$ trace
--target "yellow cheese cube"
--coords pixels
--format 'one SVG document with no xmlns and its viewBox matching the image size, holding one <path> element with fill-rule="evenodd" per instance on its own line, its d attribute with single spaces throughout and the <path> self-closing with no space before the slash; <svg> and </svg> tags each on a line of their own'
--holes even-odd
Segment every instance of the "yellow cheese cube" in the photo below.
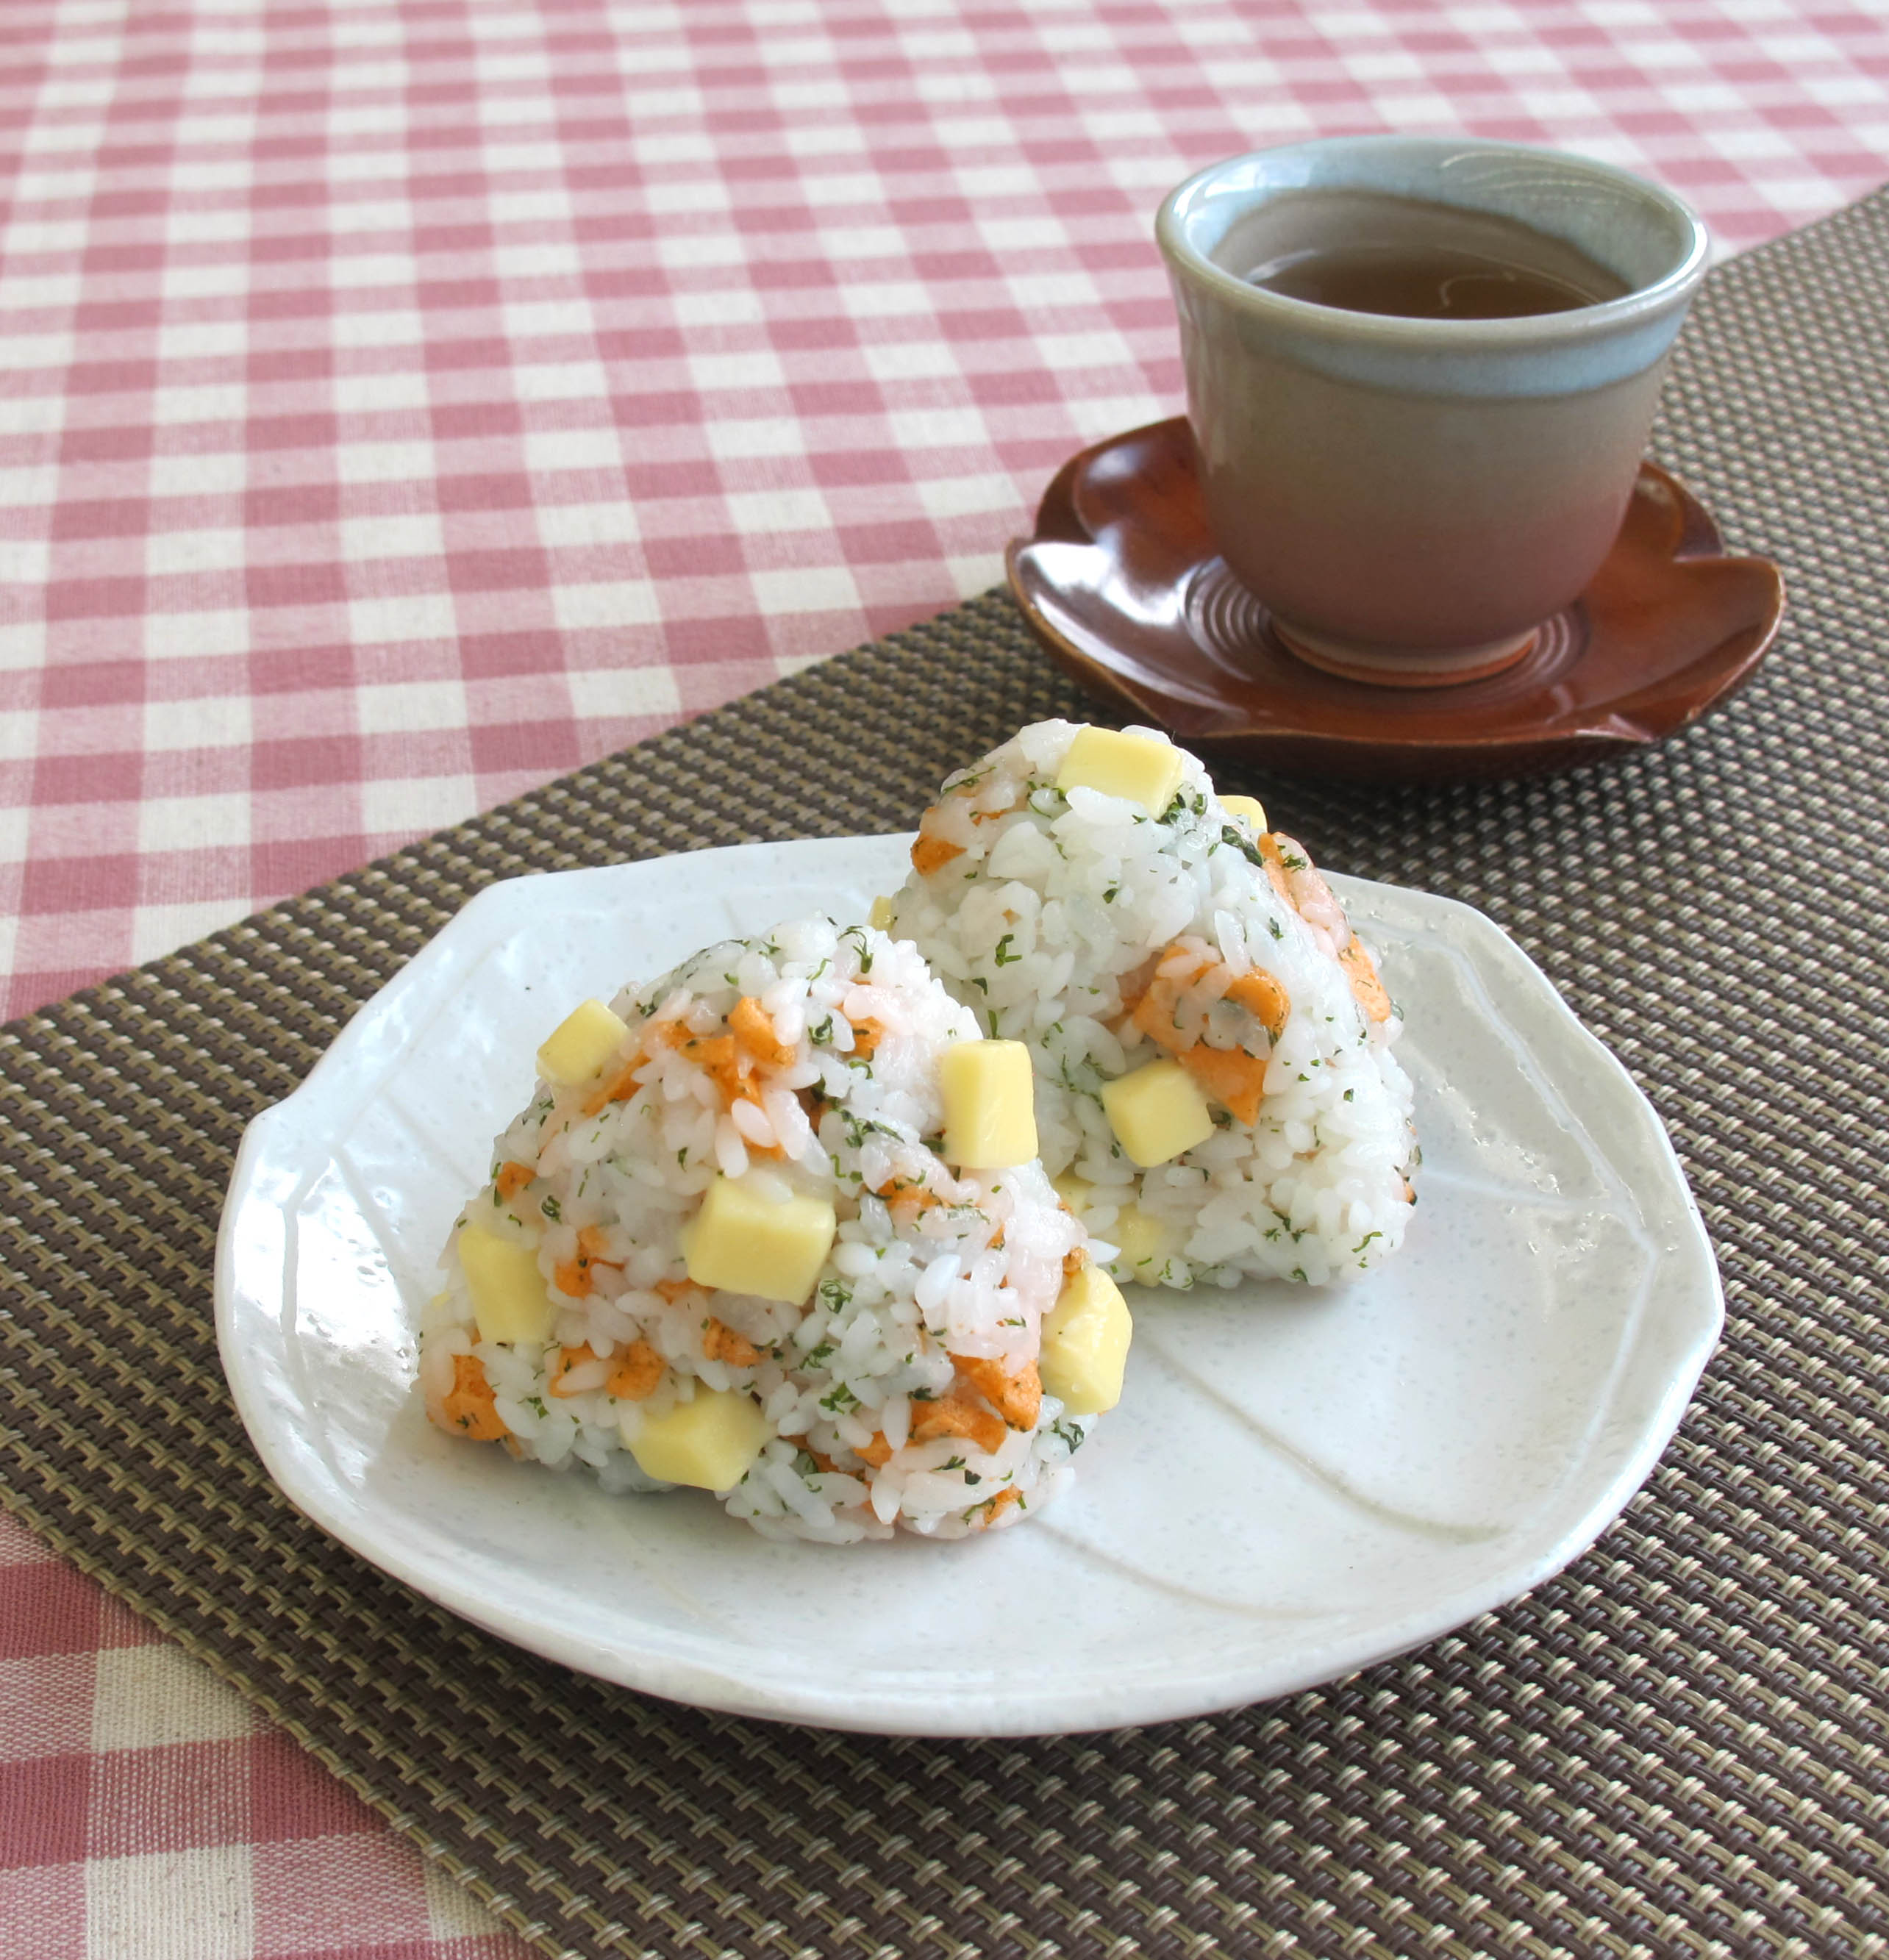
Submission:
<svg viewBox="0 0 1889 1960">
<path fill-rule="evenodd" d="M 1170 1160 L 1211 1137 L 1215 1128 L 1208 1102 L 1193 1079 L 1179 1063 L 1164 1057 L 1104 1086 L 1101 1096 L 1104 1112 L 1118 1141 L 1136 1166 L 1145 1169 Z"/>
<path fill-rule="evenodd" d="M 806 1196 L 780 1197 L 748 1178 L 733 1179 L 718 1176 L 683 1238 L 689 1278 L 697 1285 L 795 1303 L 809 1298 L 837 1230 L 834 1207 L 827 1201 Z"/>
<path fill-rule="evenodd" d="M 890 929 L 894 919 L 894 903 L 890 897 L 881 896 L 873 899 L 869 911 L 868 924 L 872 929 L 883 932 Z"/>
<path fill-rule="evenodd" d="M 591 1080 L 614 1056 L 629 1035 L 629 1026 L 602 1001 L 591 998 L 572 1011 L 539 1048 L 537 1058 L 540 1074 L 552 1083 L 569 1087 Z"/>
<path fill-rule="evenodd" d="M 1115 1407 L 1120 1399 L 1126 1362 L 1132 1332 L 1132 1317 L 1119 1288 L 1101 1268 L 1087 1265 L 1066 1282 L 1058 1303 L 1043 1322 L 1038 1367 L 1044 1392 L 1060 1399 L 1068 1412 L 1078 1415 L 1100 1414 Z"/>
<path fill-rule="evenodd" d="M 1121 1206 L 1114 1223 L 1101 1235 L 1119 1246 L 1122 1263 L 1131 1268 L 1161 1264 L 1170 1249 L 1171 1233 L 1164 1223 L 1131 1202 Z"/>
<path fill-rule="evenodd" d="M 1034 1079 L 1028 1050 L 1021 1042 L 991 1040 L 960 1042 L 947 1049 L 940 1065 L 940 1083 L 944 1114 L 942 1153 L 947 1163 L 960 1168 L 988 1170 L 1009 1168 L 1027 1163 L 1037 1156 L 1038 1147 L 1034 1108 Z"/>
<path fill-rule="evenodd" d="M 545 1281 L 539 1271 L 534 1249 L 517 1240 L 501 1236 L 469 1223 L 456 1236 L 459 1258 L 470 1290 L 480 1340 L 503 1342 L 543 1342 L 549 1341 L 555 1316 Z"/>
<path fill-rule="evenodd" d="M 1063 792 L 1081 786 L 1139 803 L 1153 816 L 1160 817 L 1171 802 L 1181 780 L 1183 765 L 1181 752 L 1168 743 L 1153 737 L 1085 726 L 1076 734 L 1059 769 L 1055 787 Z"/>
<path fill-rule="evenodd" d="M 692 1401 L 678 1403 L 664 1414 L 646 1419 L 629 1443 L 630 1452 L 645 1474 L 664 1482 L 723 1493 L 740 1481 L 774 1431 L 753 1398 L 739 1390 L 709 1390 L 699 1387 Z"/>
<path fill-rule="evenodd" d="M 1051 1179 L 1053 1187 L 1065 1205 L 1079 1218 L 1082 1216 L 1090 1201 L 1093 1187 L 1089 1181 L 1070 1171 L 1066 1171 Z"/>
<path fill-rule="evenodd" d="M 1240 795 L 1222 795 L 1219 799 L 1222 807 L 1228 814 L 1247 820 L 1256 837 L 1266 833 L 1268 827 L 1266 811 L 1258 799 Z"/>
</svg>

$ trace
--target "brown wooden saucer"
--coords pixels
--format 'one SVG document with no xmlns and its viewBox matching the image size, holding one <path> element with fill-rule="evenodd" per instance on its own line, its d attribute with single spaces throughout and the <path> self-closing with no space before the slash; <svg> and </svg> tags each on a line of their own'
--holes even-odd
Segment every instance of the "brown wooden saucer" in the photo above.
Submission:
<svg viewBox="0 0 1889 1960">
<path fill-rule="evenodd" d="M 1073 457 L 1047 488 L 1032 539 L 1013 541 L 1007 557 L 1012 593 L 1052 656 L 1079 681 L 1193 747 L 1314 772 L 1383 781 L 1429 781 L 1518 776 L 1571 768 L 1659 741 L 1690 725 L 1746 680 L 1774 638 L 1783 608 L 1782 574 L 1766 558 L 1728 555 L 1709 513 L 1672 475 L 1645 462 L 1618 539 L 1586 593 L 1543 626 L 1524 657 L 1495 675 L 1448 686 L 1397 689 L 1322 672 L 1288 651 L 1264 606 L 1231 576 L 1208 534 L 1190 424 L 1180 417 L 1120 434 Z"/>
</svg>

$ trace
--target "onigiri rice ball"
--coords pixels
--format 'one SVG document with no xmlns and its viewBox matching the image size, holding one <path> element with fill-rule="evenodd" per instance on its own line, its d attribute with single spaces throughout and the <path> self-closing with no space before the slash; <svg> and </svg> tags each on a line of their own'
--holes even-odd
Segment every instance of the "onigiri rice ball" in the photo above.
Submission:
<svg viewBox="0 0 1889 1960">
<path fill-rule="evenodd" d="M 932 978 L 916 952 L 874 931 L 813 918 L 706 949 L 658 981 L 579 1007 L 543 1045 L 533 1098 L 495 1144 L 491 1179 L 466 1204 L 442 1257 L 448 1284 L 424 1316 L 420 1379 L 429 1414 L 441 1427 L 555 1468 L 588 1465 L 613 1491 L 698 1486 L 763 1535 L 845 1543 L 904 1532 L 954 1538 L 1031 1516 L 1071 1480 L 1070 1459 L 1119 1393 L 1128 1312 L 1035 1156 L 1027 1056 L 983 1039 L 974 1018 Z"/>
<path fill-rule="evenodd" d="M 1317 1284 L 1372 1268 L 1398 1248 L 1415 1199 L 1411 1083 L 1393 1053 L 1400 1021 L 1370 956 L 1308 854 L 1248 799 L 1220 800 L 1200 762 L 1154 730 L 1108 730 L 1053 720 L 1033 725 L 950 779 L 921 822 L 909 877 L 879 915 L 889 932 L 911 942 L 989 1036 L 1025 1043 L 1034 1061 L 1042 1160 L 1095 1236 L 1114 1247 L 1113 1275 L 1181 1288 L 1261 1277 Z"/>
</svg>

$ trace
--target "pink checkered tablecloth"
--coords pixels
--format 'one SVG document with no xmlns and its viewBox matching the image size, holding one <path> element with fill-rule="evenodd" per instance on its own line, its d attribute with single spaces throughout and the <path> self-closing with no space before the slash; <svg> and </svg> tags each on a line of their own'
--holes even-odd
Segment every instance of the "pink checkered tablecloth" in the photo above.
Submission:
<svg viewBox="0 0 1889 1960">
<path fill-rule="evenodd" d="M 243 0 L 8 0 L 0 39 L 0 1010 L 19 1013 L 671 723 L 985 587 L 1053 467 L 1076 446 L 1178 406 L 1178 358 L 1151 215 L 1167 186 L 1215 156 L 1309 133 L 1453 129 L 1570 146 L 1660 177 L 1695 199 L 1729 251 L 1820 215 L 1889 176 L 1889 26 L 1880 8 L 1807 0 L 364 0 L 288 5 Z M 221 1685 L 0 1521 L 0 1960 L 215 1960 L 337 1954 L 463 1960 L 523 1951 Z"/>
</svg>

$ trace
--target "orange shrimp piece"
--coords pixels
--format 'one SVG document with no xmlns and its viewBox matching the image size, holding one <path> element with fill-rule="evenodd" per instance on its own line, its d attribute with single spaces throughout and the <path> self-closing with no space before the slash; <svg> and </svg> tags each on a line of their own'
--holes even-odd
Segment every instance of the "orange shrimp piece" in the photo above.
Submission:
<svg viewBox="0 0 1889 1960">
<path fill-rule="evenodd" d="M 1182 993 L 1209 969 L 1212 962 L 1203 957 L 1189 969 L 1155 973 L 1132 1010 L 1132 1024 L 1161 1048 L 1177 1058 L 1209 1096 L 1222 1104 L 1238 1120 L 1249 1125 L 1256 1121 L 1263 1093 L 1266 1061 L 1239 1049 L 1222 1050 L 1209 1046 L 1196 1036 L 1189 1040 L 1174 1024 L 1174 1010 Z M 1282 1028 L 1289 1004 L 1283 988 L 1268 975 L 1255 971 L 1241 976 L 1228 988 L 1228 996 L 1266 1025 L 1275 1037 Z"/>
<path fill-rule="evenodd" d="M 1130 1017 L 1134 1026 L 1162 1048 L 1178 1055 L 1189 1043 L 1174 1025 L 1174 1010 L 1183 993 L 1209 969 L 1212 962 L 1202 956 L 1190 967 L 1173 972 L 1152 971 L 1134 1007 Z M 1171 946 L 1156 956 L 1158 966 L 1180 949 Z"/>
<path fill-rule="evenodd" d="M 903 1178 L 896 1176 L 887 1183 L 877 1188 L 874 1193 L 891 1206 L 906 1207 L 914 1211 L 922 1211 L 938 1206 L 943 1201 L 934 1191 Z"/>
<path fill-rule="evenodd" d="M 1003 1445 L 1006 1427 L 999 1416 L 954 1396 L 948 1396 L 931 1402 L 914 1405 L 912 1440 L 922 1442 L 940 1437 L 957 1437 L 968 1440 L 987 1454 L 993 1453 Z"/>
<path fill-rule="evenodd" d="M 1356 1002 L 1368 1019 L 1375 1023 L 1389 1020 L 1393 1011 L 1391 1001 L 1370 956 L 1361 942 L 1353 937 L 1339 954 Z"/>
<path fill-rule="evenodd" d="M 932 874 L 963 854 L 963 847 L 935 836 L 921 834 L 911 847 L 910 857 L 914 869 L 922 876 Z"/>
<path fill-rule="evenodd" d="M 682 1052 L 708 1074 L 722 1094 L 725 1107 L 731 1104 L 741 1093 L 749 1064 L 731 1035 L 693 1037 L 682 1043 Z"/>
<path fill-rule="evenodd" d="M 1174 997 L 1162 998 L 1158 989 L 1151 988 L 1139 1001 L 1130 1018 L 1133 1025 L 1162 1049 L 1171 1054 L 1179 1054 L 1188 1044 L 1174 1023 Z"/>
<path fill-rule="evenodd" d="M 568 1389 L 564 1385 L 566 1377 L 577 1367 L 599 1359 L 587 1342 L 581 1346 L 562 1348 L 551 1370 L 547 1384 L 549 1394 L 562 1397 L 582 1392 Z"/>
<path fill-rule="evenodd" d="M 883 1467 L 889 1461 L 895 1452 L 882 1432 L 876 1432 L 865 1445 L 855 1446 L 853 1452 L 863 1462 L 872 1468 Z"/>
<path fill-rule="evenodd" d="M 976 1529 L 989 1529 L 1005 1511 L 1021 1501 L 1017 1490 L 1008 1487 L 975 1510 L 982 1514 Z"/>
<path fill-rule="evenodd" d="M 509 1437 L 509 1430 L 495 1408 L 495 1398 L 478 1357 L 467 1353 L 454 1356 L 454 1386 L 441 1402 L 440 1426 L 475 1440 L 490 1440 Z"/>
<path fill-rule="evenodd" d="M 755 1366 L 762 1358 L 762 1351 L 741 1334 L 710 1316 L 705 1324 L 702 1341 L 703 1351 L 707 1360 L 722 1361 L 732 1367 L 747 1367 Z"/>
<path fill-rule="evenodd" d="M 671 1304 L 689 1294 L 702 1290 L 696 1284 L 686 1278 L 660 1280 L 654 1283 L 651 1290 L 667 1303 Z"/>
<path fill-rule="evenodd" d="M 884 1029 L 876 1021 L 868 1017 L 863 1017 L 851 1024 L 853 1029 L 853 1044 L 852 1052 L 863 1059 L 870 1059 L 884 1036 Z"/>
<path fill-rule="evenodd" d="M 959 1377 L 995 1408 L 1010 1427 L 1027 1430 L 1034 1425 L 1040 1410 L 1043 1393 L 1039 1370 L 1034 1362 L 1027 1362 L 1015 1373 L 1006 1369 L 1001 1360 L 989 1357 L 951 1357 Z"/>
<path fill-rule="evenodd" d="M 654 1393 L 667 1370 L 663 1357 L 647 1341 L 639 1338 L 630 1343 L 617 1358 L 604 1386 L 607 1394 L 619 1399 L 639 1401 Z"/>
<path fill-rule="evenodd" d="M 728 1017 L 734 1041 L 753 1061 L 764 1066 L 779 1068 L 790 1064 L 795 1058 L 795 1048 L 779 1039 L 772 1022 L 758 1000 L 745 997 L 740 1000 Z"/>
<path fill-rule="evenodd" d="M 763 1108 L 760 1089 L 752 1077 L 753 1062 L 747 1052 L 731 1033 L 705 1037 L 685 1034 L 674 1043 L 686 1058 L 703 1069 L 716 1087 L 725 1109 L 731 1109 L 737 1101 L 747 1101 L 758 1109 Z M 779 1158 L 785 1153 L 778 1144 L 763 1145 L 744 1140 L 749 1154 Z"/>
<path fill-rule="evenodd" d="M 577 1254 L 572 1258 L 556 1263 L 553 1277 L 557 1289 L 573 1298 L 587 1297 L 594 1290 L 595 1283 L 591 1268 L 602 1265 L 620 1271 L 622 1262 L 609 1260 L 601 1256 L 608 1248 L 607 1234 L 601 1227 L 592 1225 L 582 1228 L 578 1233 Z"/>
<path fill-rule="evenodd" d="M 1264 864 L 1267 877 L 1278 896 L 1291 910 L 1298 911 L 1292 895 L 1289 880 L 1277 833 L 1269 832 L 1260 835 L 1257 844 Z"/>
<path fill-rule="evenodd" d="M 501 1201 L 508 1201 L 534 1180 L 537 1174 L 534 1167 L 514 1160 L 510 1160 L 502 1164 L 494 1179 L 494 1183 Z"/>
<path fill-rule="evenodd" d="M 630 1099 L 640 1087 L 639 1072 L 646 1064 L 648 1058 L 639 1047 L 620 1065 L 615 1074 L 606 1078 L 586 1096 L 581 1107 L 585 1115 L 596 1115 L 611 1102 Z"/>
<path fill-rule="evenodd" d="M 823 1473 L 836 1472 L 839 1467 L 833 1459 L 814 1448 L 806 1435 L 783 1437 L 783 1440 L 792 1443 L 812 1459 L 818 1471 Z"/>
<path fill-rule="evenodd" d="M 1256 969 L 1239 977 L 1228 987 L 1227 996 L 1260 1021 L 1276 1041 L 1282 1035 L 1289 1010 L 1289 997 L 1276 977 Z"/>
<path fill-rule="evenodd" d="M 1268 1062 L 1241 1049 L 1216 1049 L 1201 1042 L 1181 1053 L 1178 1059 L 1207 1096 L 1227 1109 L 1241 1123 L 1249 1126 L 1256 1122 L 1263 1096 Z"/>
</svg>

